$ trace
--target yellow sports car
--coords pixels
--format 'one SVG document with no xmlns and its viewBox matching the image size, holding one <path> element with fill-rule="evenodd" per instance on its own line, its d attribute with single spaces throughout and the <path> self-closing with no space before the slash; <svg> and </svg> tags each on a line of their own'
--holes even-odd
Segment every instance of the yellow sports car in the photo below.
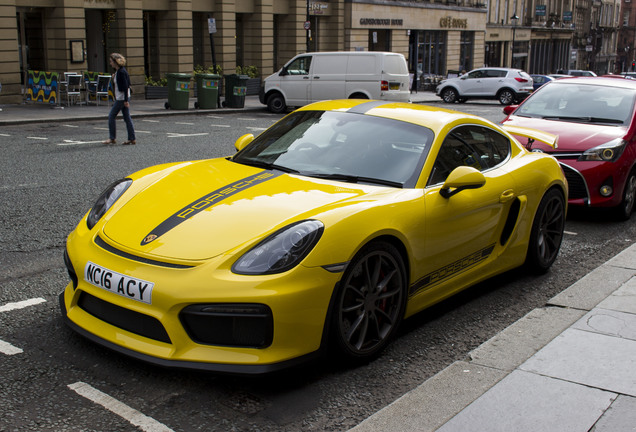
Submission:
<svg viewBox="0 0 636 432">
<path fill-rule="evenodd" d="M 65 259 L 71 281 L 60 296 L 63 316 L 75 331 L 107 347 L 156 364 L 236 373 L 264 373 L 295 364 L 335 347 L 345 359 L 367 360 L 377 355 L 394 335 L 401 320 L 477 282 L 525 263 L 539 272 L 547 271 L 559 252 L 565 221 L 567 186 L 558 161 L 546 154 L 528 151 L 510 133 L 556 146 L 556 136 L 517 127 L 509 131 L 482 118 L 439 108 L 381 101 L 342 100 L 314 103 L 289 114 L 259 136 L 245 135 L 236 141 L 237 154 L 228 158 L 172 163 L 148 168 L 110 185 L 68 238 Z"/>
</svg>

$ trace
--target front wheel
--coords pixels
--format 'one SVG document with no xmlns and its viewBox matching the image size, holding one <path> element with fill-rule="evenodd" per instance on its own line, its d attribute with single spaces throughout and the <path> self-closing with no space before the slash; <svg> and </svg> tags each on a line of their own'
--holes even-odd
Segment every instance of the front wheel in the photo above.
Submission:
<svg viewBox="0 0 636 432">
<path fill-rule="evenodd" d="M 277 93 L 270 96 L 267 100 L 267 104 L 268 110 L 274 113 L 279 114 L 284 113 L 286 109 L 286 105 L 284 97 L 280 94 Z"/>
<path fill-rule="evenodd" d="M 357 254 L 348 266 L 337 291 L 332 313 L 332 336 L 339 351 L 350 360 L 367 361 L 378 355 L 388 343 L 396 331 L 404 315 L 407 296 L 407 281 L 405 268 L 402 257 L 395 247 L 388 243 L 379 241 L 368 244 Z"/>
<path fill-rule="evenodd" d="M 453 88 L 447 88 L 443 90 L 441 94 L 442 98 L 445 103 L 454 103 L 458 99 L 458 95 L 457 91 Z"/>
<path fill-rule="evenodd" d="M 634 209 L 634 205 L 636 201 L 636 170 L 632 170 L 629 175 L 626 181 L 623 194 L 623 198 L 621 203 L 617 208 L 617 215 L 619 219 L 624 221 L 630 219 L 632 213 Z"/>
<path fill-rule="evenodd" d="M 537 209 L 533 223 L 527 255 L 526 263 L 530 269 L 538 273 L 545 273 L 555 261 L 559 251 L 562 240 L 565 223 L 565 200 L 561 192 L 556 189 L 551 189 L 543 197 Z"/>
<path fill-rule="evenodd" d="M 500 104 L 505 105 L 510 105 L 515 102 L 516 97 L 515 93 L 512 90 L 508 89 L 504 89 L 499 92 L 498 97 Z"/>
</svg>

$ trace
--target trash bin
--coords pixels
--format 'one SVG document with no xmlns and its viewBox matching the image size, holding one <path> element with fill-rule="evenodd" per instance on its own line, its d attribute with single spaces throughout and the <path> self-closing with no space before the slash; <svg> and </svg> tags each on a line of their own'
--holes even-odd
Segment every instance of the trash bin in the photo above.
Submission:
<svg viewBox="0 0 636 432">
<path fill-rule="evenodd" d="M 179 73 L 167 73 L 168 85 L 168 101 L 165 105 L 165 109 L 188 109 L 191 83 L 191 75 Z"/>
<path fill-rule="evenodd" d="M 223 105 L 232 108 L 243 108 L 244 106 L 247 89 L 247 82 L 249 78 L 247 75 L 230 74 L 232 75 L 225 75 L 225 100 Z"/>
<path fill-rule="evenodd" d="M 195 77 L 197 88 L 197 102 L 195 102 L 195 108 L 210 109 L 217 108 L 218 95 L 220 76 L 215 74 L 197 74 Z"/>
</svg>

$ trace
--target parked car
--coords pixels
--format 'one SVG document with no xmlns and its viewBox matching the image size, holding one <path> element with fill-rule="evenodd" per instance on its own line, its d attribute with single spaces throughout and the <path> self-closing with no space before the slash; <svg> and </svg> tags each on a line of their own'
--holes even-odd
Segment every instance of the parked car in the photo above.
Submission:
<svg viewBox="0 0 636 432">
<path fill-rule="evenodd" d="M 548 76 L 554 79 L 567 78 L 572 77 L 572 75 L 562 74 L 550 74 Z"/>
<path fill-rule="evenodd" d="M 436 93 L 445 103 L 463 102 L 470 98 L 487 99 L 497 99 L 502 105 L 509 105 L 524 99 L 533 91 L 533 82 L 531 76 L 519 69 L 501 68 L 480 68 L 471 71 L 461 76 L 444 80 L 437 86 Z"/>
<path fill-rule="evenodd" d="M 533 89 L 536 91 L 538 88 L 547 83 L 556 79 L 552 77 L 547 75 L 540 75 L 532 74 L 530 75 L 533 80 Z"/>
<path fill-rule="evenodd" d="M 487 278 L 524 264 L 533 272 L 547 272 L 558 254 L 564 229 L 567 189 L 563 172 L 553 157 L 528 151 L 503 128 L 476 116 L 433 107 L 382 101 L 341 100 L 315 103 L 290 114 L 256 137 L 248 133 L 234 143 L 238 151 L 233 157 L 165 164 L 140 171 L 110 185 L 68 238 L 64 258 L 71 281 L 60 296 L 62 313 L 70 327 L 95 342 L 138 359 L 161 365 L 242 373 L 265 373 L 307 360 L 331 345 L 346 359 L 367 361 L 377 355 L 395 334 L 402 319 Z M 555 135 L 512 128 L 517 132 L 554 145 Z"/>
<path fill-rule="evenodd" d="M 556 72 L 559 74 L 573 76 L 586 76 L 593 77 L 597 76 L 597 74 L 591 71 L 587 70 L 560 70 Z"/>
<path fill-rule="evenodd" d="M 555 156 L 562 165 L 569 184 L 569 204 L 575 206 L 614 207 L 620 219 L 628 219 L 632 213 L 636 196 L 636 125 L 634 109 L 636 98 L 636 80 L 599 77 L 560 78 L 540 89 L 520 105 L 505 108 L 504 113 L 508 114 L 501 124 L 535 128 L 559 135 L 558 148 L 554 149 L 539 143 L 535 147 Z"/>
<path fill-rule="evenodd" d="M 408 102 L 410 97 L 410 78 L 407 64 L 403 54 L 388 52 L 357 52 L 321 52 L 300 54 L 293 58 L 277 72 L 264 79 L 259 95 L 260 102 L 268 107 L 273 113 L 283 113 L 290 107 L 302 106 L 312 102 L 330 99 L 345 99 L 349 98 L 387 100 L 402 102 Z"/>
</svg>

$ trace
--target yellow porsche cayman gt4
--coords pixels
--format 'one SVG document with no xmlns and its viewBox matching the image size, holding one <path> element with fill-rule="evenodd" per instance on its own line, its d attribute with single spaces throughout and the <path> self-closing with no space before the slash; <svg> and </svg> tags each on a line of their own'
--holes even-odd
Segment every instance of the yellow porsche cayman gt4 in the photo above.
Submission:
<svg viewBox="0 0 636 432">
<path fill-rule="evenodd" d="M 115 183 L 106 189 L 67 240 L 65 260 L 71 280 L 60 296 L 63 316 L 74 330 L 94 341 L 128 355 L 160 365 L 243 373 L 264 373 L 295 364 L 334 346 L 344 358 L 366 360 L 378 354 L 394 335 L 401 320 L 477 282 L 524 264 L 539 272 L 546 272 L 558 255 L 565 223 L 567 185 L 557 161 L 546 154 L 528 151 L 510 133 L 556 146 L 556 136 L 517 127 L 509 131 L 482 118 L 439 108 L 380 101 L 343 100 L 314 103 L 289 114 L 257 137 L 248 134 L 236 140 L 237 154 L 226 158 L 174 163 L 147 168 Z"/>
</svg>

